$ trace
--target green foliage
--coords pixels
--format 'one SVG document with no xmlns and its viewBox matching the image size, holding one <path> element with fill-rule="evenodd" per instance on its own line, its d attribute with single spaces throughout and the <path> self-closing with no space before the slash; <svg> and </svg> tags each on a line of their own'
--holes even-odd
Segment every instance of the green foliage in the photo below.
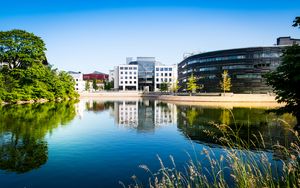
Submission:
<svg viewBox="0 0 300 188">
<path fill-rule="evenodd" d="M 168 83 L 164 82 L 160 84 L 160 91 L 164 92 L 167 91 L 168 91 L 169 87 Z"/>
<path fill-rule="evenodd" d="M 299 27 L 300 29 L 300 17 L 295 17 L 295 20 L 293 22 L 293 26 L 295 27 Z"/>
<path fill-rule="evenodd" d="M 187 90 L 193 93 L 195 93 L 198 88 L 199 90 L 199 86 L 196 84 L 197 80 L 196 77 L 192 74 L 191 75 L 188 79 L 187 88 Z"/>
<path fill-rule="evenodd" d="M 7 171 L 20 173 L 24 173 L 37 168 L 46 163 L 48 159 L 48 148 L 47 143 L 44 139 L 47 133 L 49 133 L 61 125 L 66 124 L 74 118 L 76 114 L 75 107 L 73 102 L 66 102 L 58 103 L 51 102 L 44 104 L 11 105 L 0 106 L 0 141 L 0 169 Z"/>
<path fill-rule="evenodd" d="M 72 98 L 77 98 L 78 96 L 74 88 L 75 83 L 71 76 L 65 72 L 59 72 L 55 69 L 51 69 L 50 65 L 45 65 L 44 63 L 46 59 L 44 51 L 46 50 L 44 43 L 40 38 L 35 36 L 31 33 L 19 30 L 14 30 L 6 32 L 0 32 L 0 62 L 7 62 L 10 66 L 4 66 L 0 71 L 0 101 L 12 102 L 44 99 L 50 100 Z"/>
<path fill-rule="evenodd" d="M 97 80 L 94 79 L 92 85 L 92 86 L 95 91 L 99 89 L 98 85 L 97 84 Z"/>
<path fill-rule="evenodd" d="M 178 92 L 178 91 L 180 88 L 178 80 L 176 80 L 174 84 L 173 82 L 172 90 L 174 93 Z"/>
<path fill-rule="evenodd" d="M 300 45 L 294 45 L 287 47 L 283 51 L 282 59 L 282 63 L 278 66 L 276 70 L 266 74 L 265 76 L 267 84 L 272 86 L 275 93 L 277 101 L 285 103 L 287 105 L 279 110 L 283 112 L 288 112 L 294 114 L 297 118 L 299 125 L 300 117 L 300 92 L 299 88 L 300 84 Z"/>
<path fill-rule="evenodd" d="M 113 81 L 109 82 L 110 81 L 105 81 L 104 84 L 104 90 L 111 90 L 113 87 Z"/>
<path fill-rule="evenodd" d="M 226 91 L 230 91 L 232 85 L 231 84 L 231 79 L 228 74 L 228 71 L 226 70 L 224 70 L 222 74 L 222 81 L 221 79 L 220 84 L 221 90 L 225 93 Z"/>
<path fill-rule="evenodd" d="M 23 69 L 28 67 L 35 63 L 47 63 L 45 53 L 46 48 L 44 43 L 42 39 L 36 36 L 32 33 L 27 32 L 23 30 L 15 30 L 17 29 L 9 31 L 0 31 L 0 62 L 4 62 L 8 63 L 9 69 L 17 68 L 21 68 Z"/>
<path fill-rule="evenodd" d="M 88 91 L 90 90 L 90 84 L 88 80 L 86 80 L 85 85 L 85 90 Z"/>
</svg>

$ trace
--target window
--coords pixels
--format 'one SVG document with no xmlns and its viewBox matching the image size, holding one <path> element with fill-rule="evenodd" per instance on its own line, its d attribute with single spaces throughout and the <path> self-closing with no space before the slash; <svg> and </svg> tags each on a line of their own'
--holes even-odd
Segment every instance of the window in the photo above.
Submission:
<svg viewBox="0 0 300 188">
<path fill-rule="evenodd" d="M 137 70 L 137 67 L 133 67 L 134 70 Z"/>
<path fill-rule="evenodd" d="M 123 79 L 123 76 L 119 77 L 122 79 Z"/>
<path fill-rule="evenodd" d="M 125 70 L 128 70 L 128 67 L 125 67 Z"/>
<path fill-rule="evenodd" d="M 169 82 L 172 82 L 172 80 L 173 79 L 169 78 Z"/>
<path fill-rule="evenodd" d="M 199 72 L 208 71 L 218 70 L 217 69 L 217 67 L 206 67 L 204 68 L 199 68 Z"/>
<path fill-rule="evenodd" d="M 169 76 L 172 76 L 172 73 L 169 73 Z"/>
<path fill-rule="evenodd" d="M 136 72 L 133 73 L 136 75 Z"/>
<path fill-rule="evenodd" d="M 156 71 L 159 71 L 159 68 L 156 68 Z"/>
<path fill-rule="evenodd" d="M 167 82 L 167 78 L 166 77 L 164 81 Z"/>
<path fill-rule="evenodd" d="M 172 68 L 169 68 L 169 71 L 172 71 Z"/>
<path fill-rule="evenodd" d="M 134 84 L 136 84 L 136 81 L 134 81 Z"/>
<path fill-rule="evenodd" d="M 134 79 L 136 79 L 136 76 L 134 76 Z"/>
<path fill-rule="evenodd" d="M 163 68 L 160 68 L 160 71 L 163 71 Z"/>
<path fill-rule="evenodd" d="M 78 79 L 75 80 L 78 81 Z"/>
<path fill-rule="evenodd" d="M 163 73 L 161 73 L 161 76 L 163 76 Z"/>
<path fill-rule="evenodd" d="M 123 74 L 122 70 L 120 73 Z"/>
<path fill-rule="evenodd" d="M 132 81 L 128 82 L 131 84 L 132 84 Z"/>
<path fill-rule="evenodd" d="M 120 70 L 123 70 L 123 67 L 120 67 Z"/>
<path fill-rule="evenodd" d="M 132 67 L 129 67 L 129 70 L 132 70 Z"/>
<path fill-rule="evenodd" d="M 165 73 L 165 76 L 168 76 L 168 73 Z"/>
<path fill-rule="evenodd" d="M 129 72 L 129 74 L 132 74 L 132 72 Z"/>
<path fill-rule="evenodd" d="M 163 78 L 161 78 L 161 82 L 163 82 Z"/>
<path fill-rule="evenodd" d="M 126 84 L 129 82 L 125 81 L 125 85 Z"/>
<path fill-rule="evenodd" d="M 125 72 L 126 75 L 128 72 Z"/>
<path fill-rule="evenodd" d="M 132 79 L 131 75 L 129 78 L 130 79 Z"/>
<path fill-rule="evenodd" d="M 126 79 L 129 77 L 125 76 L 125 80 Z"/>
<path fill-rule="evenodd" d="M 242 69 L 253 68 L 253 66 L 251 65 L 231 65 L 229 66 L 223 66 L 222 69 L 225 70 L 238 69 Z"/>
<path fill-rule="evenodd" d="M 156 81 L 159 82 L 159 79 L 157 77 Z"/>
<path fill-rule="evenodd" d="M 168 68 L 164 68 L 164 71 L 168 71 Z"/>
<path fill-rule="evenodd" d="M 123 81 L 119 82 L 122 84 L 123 84 Z"/>
<path fill-rule="evenodd" d="M 156 73 L 156 76 L 159 76 L 159 73 Z"/>
<path fill-rule="evenodd" d="M 75 85 L 78 86 L 78 84 Z"/>
</svg>

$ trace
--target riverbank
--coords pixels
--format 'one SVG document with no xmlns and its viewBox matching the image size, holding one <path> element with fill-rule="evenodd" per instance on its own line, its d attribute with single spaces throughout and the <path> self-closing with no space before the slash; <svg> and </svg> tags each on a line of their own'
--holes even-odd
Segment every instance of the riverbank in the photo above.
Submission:
<svg viewBox="0 0 300 188">
<path fill-rule="evenodd" d="M 191 102 L 215 102 L 238 103 L 253 103 L 251 102 L 260 103 L 276 103 L 278 104 L 276 100 L 275 101 L 275 96 L 267 94 L 227 94 L 224 96 L 218 96 L 214 95 L 212 96 L 208 95 L 202 96 L 188 96 L 166 95 L 153 93 L 131 92 L 98 92 L 96 93 L 81 93 L 80 96 L 81 99 L 92 98 L 114 98 L 112 99 L 121 98 L 149 98 L 159 100 L 168 101 Z"/>
</svg>

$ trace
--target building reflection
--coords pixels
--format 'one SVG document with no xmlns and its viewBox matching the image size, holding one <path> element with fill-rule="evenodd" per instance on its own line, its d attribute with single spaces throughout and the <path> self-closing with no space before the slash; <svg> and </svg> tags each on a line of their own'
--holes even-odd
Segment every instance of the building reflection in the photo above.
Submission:
<svg viewBox="0 0 300 188">
<path fill-rule="evenodd" d="M 114 117 L 116 125 L 122 127 L 134 128 L 140 131 L 154 131 L 156 127 L 166 126 L 177 123 L 177 108 L 175 104 L 164 103 L 159 101 L 147 100 L 136 100 L 134 101 L 114 101 L 114 107 L 110 109 L 110 112 Z"/>
</svg>

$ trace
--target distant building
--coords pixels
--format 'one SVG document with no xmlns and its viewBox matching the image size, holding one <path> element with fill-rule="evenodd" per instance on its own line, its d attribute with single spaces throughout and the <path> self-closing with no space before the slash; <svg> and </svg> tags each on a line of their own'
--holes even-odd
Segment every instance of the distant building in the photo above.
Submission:
<svg viewBox="0 0 300 188">
<path fill-rule="evenodd" d="M 95 79 L 97 84 L 97 85 L 99 89 L 97 90 L 103 90 L 104 88 L 104 83 L 109 80 L 109 75 L 101 72 L 95 71 L 93 73 L 85 74 L 83 74 L 83 79 L 85 82 L 88 81 L 90 85 L 90 90 L 93 90 L 92 85 L 92 83 Z"/>
<path fill-rule="evenodd" d="M 72 76 L 75 82 L 75 90 L 78 92 L 83 92 L 85 89 L 85 82 L 83 80 L 83 74 L 80 72 L 69 71 L 68 73 Z"/>
<path fill-rule="evenodd" d="M 114 70 L 114 89 L 125 90 L 132 90 L 155 91 L 160 91 L 160 83 L 166 82 L 169 86 L 169 88 L 173 87 L 173 86 L 177 79 L 177 65 L 167 66 L 161 63 L 156 61 L 154 57 L 138 57 L 134 61 L 132 57 L 127 57 L 125 65 L 116 66 Z"/>
<path fill-rule="evenodd" d="M 114 80 L 114 70 L 109 70 L 109 80 L 108 78 L 109 82 L 115 81 Z"/>
<path fill-rule="evenodd" d="M 290 36 L 288 37 L 281 37 L 277 38 L 277 45 L 288 45 L 299 44 L 300 46 L 300 39 L 296 39 L 292 38 Z"/>
</svg>

